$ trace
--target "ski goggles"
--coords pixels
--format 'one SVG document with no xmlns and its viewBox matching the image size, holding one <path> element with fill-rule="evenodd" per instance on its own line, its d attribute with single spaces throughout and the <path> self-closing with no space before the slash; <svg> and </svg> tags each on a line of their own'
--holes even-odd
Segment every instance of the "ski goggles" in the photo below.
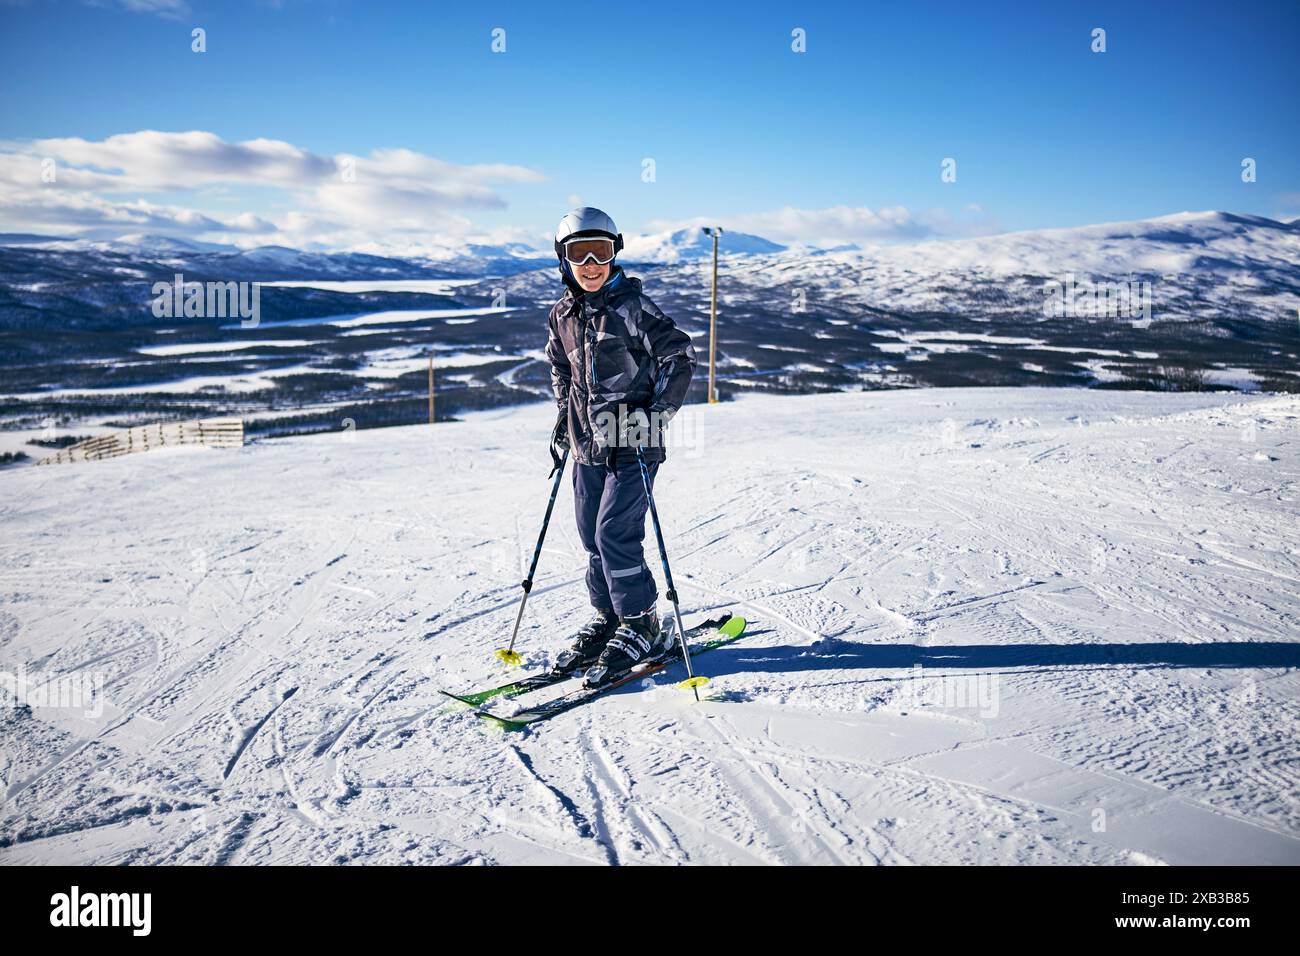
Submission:
<svg viewBox="0 0 1300 956">
<path fill-rule="evenodd" d="M 563 241 L 566 261 L 579 266 L 593 259 L 597 265 L 604 265 L 612 262 L 616 254 L 615 241 L 611 239 L 602 237 L 579 237 Z"/>
</svg>

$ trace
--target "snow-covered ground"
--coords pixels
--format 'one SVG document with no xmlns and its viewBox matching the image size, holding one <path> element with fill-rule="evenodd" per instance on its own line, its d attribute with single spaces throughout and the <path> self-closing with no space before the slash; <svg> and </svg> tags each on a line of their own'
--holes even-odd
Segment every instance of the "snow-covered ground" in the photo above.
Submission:
<svg viewBox="0 0 1300 956">
<path fill-rule="evenodd" d="M 657 495 L 688 619 L 724 607 L 751 619 L 745 639 L 698 660 L 713 679 L 701 704 L 673 686 L 674 671 L 519 734 L 502 733 L 437 695 L 493 683 L 548 490 L 548 406 L 485 412 L 458 423 L 281 440 L 228 451 L 187 448 L 0 475 L 0 665 L 27 693 L 49 674 L 105 693 L 103 715 L 93 705 L 2 709 L 0 862 L 195 863 L 637 863 L 1300 863 L 1300 397 L 986 388 L 761 398 L 684 411 L 673 428 L 694 447 L 671 452 Z M 541 665 L 584 616 L 583 565 L 564 489 L 520 640 L 529 665 Z"/>
</svg>

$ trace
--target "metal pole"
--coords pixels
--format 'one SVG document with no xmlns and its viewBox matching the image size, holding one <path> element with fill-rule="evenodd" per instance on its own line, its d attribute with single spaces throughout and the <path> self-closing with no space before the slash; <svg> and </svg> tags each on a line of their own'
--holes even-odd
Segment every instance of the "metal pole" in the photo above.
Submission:
<svg viewBox="0 0 1300 956">
<path fill-rule="evenodd" d="M 430 354 L 428 366 L 428 390 L 429 424 L 435 423 L 435 406 L 434 373 L 432 357 Z"/>
<path fill-rule="evenodd" d="M 709 372 L 708 393 L 708 403 L 717 403 L 715 380 L 716 368 L 716 336 L 718 261 L 718 248 L 720 229 L 715 227 L 711 232 L 713 240 L 713 261 L 711 307 Z"/>
<path fill-rule="evenodd" d="M 497 656 L 503 660 L 512 661 L 515 655 L 513 650 L 526 604 L 533 584 L 533 578 L 540 556 L 560 484 L 569 455 L 569 449 L 566 448 L 554 480 L 545 514 L 543 523 L 527 575 L 522 583 L 523 595 L 517 614 L 508 649 L 497 651 Z"/>
<path fill-rule="evenodd" d="M 636 453 L 648 502 L 661 559 L 667 588 L 666 594 L 673 606 L 683 658 L 694 695 L 698 703 L 699 699 L 698 689 L 694 683 L 694 677 L 691 660 L 679 607 L 678 598 L 673 582 L 666 549 L 656 508 L 651 489 L 648 470 L 641 450 L 638 446 Z"/>
</svg>

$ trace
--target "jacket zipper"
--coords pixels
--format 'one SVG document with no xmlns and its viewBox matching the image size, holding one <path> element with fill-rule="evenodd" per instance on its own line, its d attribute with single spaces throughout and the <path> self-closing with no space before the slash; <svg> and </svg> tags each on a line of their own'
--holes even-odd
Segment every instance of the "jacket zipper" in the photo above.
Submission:
<svg viewBox="0 0 1300 956">
<path fill-rule="evenodd" d="M 588 379 L 585 384 L 582 417 L 586 425 L 588 434 L 594 442 L 595 430 L 590 417 L 590 402 L 594 393 L 595 375 L 594 353 L 591 347 L 591 342 L 587 335 L 587 331 L 590 324 L 586 317 L 586 311 L 583 305 L 579 302 L 579 334 L 582 340 L 584 351 L 589 369 Z"/>
</svg>

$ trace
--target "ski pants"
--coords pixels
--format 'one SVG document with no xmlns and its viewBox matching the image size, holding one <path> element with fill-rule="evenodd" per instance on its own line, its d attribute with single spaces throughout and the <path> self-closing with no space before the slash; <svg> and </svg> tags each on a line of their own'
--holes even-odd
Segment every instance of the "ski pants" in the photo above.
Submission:
<svg viewBox="0 0 1300 956">
<path fill-rule="evenodd" d="M 644 560 L 643 543 L 648 502 L 638 462 L 630 455 L 617 455 L 614 467 L 574 463 L 573 482 L 578 534 L 589 557 L 586 579 L 591 603 L 594 607 L 611 608 L 621 617 L 635 616 L 651 608 L 657 599 L 656 583 Z M 652 487 L 658 465 L 646 464 Z"/>
</svg>

